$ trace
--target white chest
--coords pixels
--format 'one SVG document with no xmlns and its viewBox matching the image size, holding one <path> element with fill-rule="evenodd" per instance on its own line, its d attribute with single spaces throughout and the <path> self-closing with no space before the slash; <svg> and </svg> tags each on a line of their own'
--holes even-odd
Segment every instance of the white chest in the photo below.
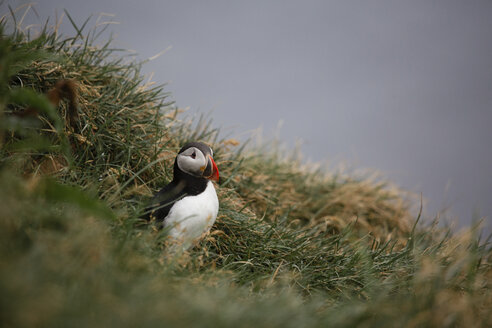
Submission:
<svg viewBox="0 0 492 328">
<path fill-rule="evenodd" d="M 188 248 L 194 240 L 198 239 L 202 234 L 210 230 L 216 219 L 218 211 L 219 204 L 216 192 L 212 182 L 209 181 L 204 192 L 195 196 L 187 196 L 176 202 L 172 207 L 168 215 L 164 221 L 164 228 L 169 230 L 169 236 L 178 242 L 183 243 L 183 248 Z"/>
</svg>

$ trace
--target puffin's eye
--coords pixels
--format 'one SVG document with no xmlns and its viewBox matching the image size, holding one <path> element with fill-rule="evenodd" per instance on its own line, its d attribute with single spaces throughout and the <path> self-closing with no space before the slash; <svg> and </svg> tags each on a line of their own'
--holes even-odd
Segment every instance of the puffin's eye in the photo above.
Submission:
<svg viewBox="0 0 492 328">
<path fill-rule="evenodd" d="M 195 151 L 191 154 L 191 158 L 195 159 L 196 157 L 196 152 Z"/>
</svg>

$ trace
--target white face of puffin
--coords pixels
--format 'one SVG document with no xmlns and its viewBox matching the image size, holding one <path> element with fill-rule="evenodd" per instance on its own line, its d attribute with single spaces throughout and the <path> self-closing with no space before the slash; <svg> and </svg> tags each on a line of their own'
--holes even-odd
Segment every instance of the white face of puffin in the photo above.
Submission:
<svg viewBox="0 0 492 328">
<path fill-rule="evenodd" d="M 210 155 L 204 153 L 199 149 L 195 147 L 190 147 L 177 155 L 177 163 L 180 170 L 193 176 L 208 178 L 206 179 L 218 180 L 218 170 L 216 165 L 212 158 L 213 152 L 210 147 Z"/>
</svg>

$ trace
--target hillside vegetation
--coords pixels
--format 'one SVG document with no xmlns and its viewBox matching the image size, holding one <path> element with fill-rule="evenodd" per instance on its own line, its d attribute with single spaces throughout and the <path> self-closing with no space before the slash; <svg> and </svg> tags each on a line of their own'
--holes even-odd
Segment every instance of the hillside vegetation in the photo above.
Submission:
<svg viewBox="0 0 492 328">
<path fill-rule="evenodd" d="M 226 327 L 301 327 L 310 326 L 357 327 L 434 327 L 451 326 L 476 327 L 492 325 L 491 268 L 491 248 L 488 240 L 480 240 L 475 230 L 460 234 L 418 224 L 399 192 L 378 181 L 334 174 L 303 166 L 295 156 L 285 157 L 273 146 L 245 147 L 233 139 L 218 139 L 218 130 L 206 119 L 184 120 L 162 86 L 146 82 L 132 56 L 97 40 L 102 31 L 86 22 L 78 26 L 68 17 L 74 27 L 74 36 L 62 36 L 48 26 L 35 36 L 11 25 L 11 20 L 3 18 L 0 29 L 0 195 L 4 205 L 0 209 L 0 319 L 3 327 L 109 326 Z M 222 177 L 217 187 L 220 204 L 219 218 L 209 234 L 182 257 L 166 254 L 165 232 L 139 219 L 148 198 L 171 179 L 173 158 L 183 142 L 197 139 L 211 144 Z M 74 117 L 65 98 L 56 107 L 48 100 L 51 90 L 61 81 L 71 81 L 77 88 L 78 116 Z"/>
</svg>

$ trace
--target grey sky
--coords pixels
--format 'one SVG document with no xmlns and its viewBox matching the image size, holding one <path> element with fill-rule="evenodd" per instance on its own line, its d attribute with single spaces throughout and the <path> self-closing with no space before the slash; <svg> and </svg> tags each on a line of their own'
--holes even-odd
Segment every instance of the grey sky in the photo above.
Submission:
<svg viewBox="0 0 492 328">
<path fill-rule="evenodd" d="M 91 14 L 112 13 L 120 24 L 111 26 L 118 46 L 136 50 L 142 58 L 148 58 L 172 45 L 169 51 L 145 67 L 145 72 L 153 72 L 155 82 L 170 82 L 167 90 L 172 92 L 179 106 L 211 113 L 215 124 L 236 135 L 262 126 L 266 135 L 271 135 L 280 120 L 284 122 L 279 137 L 291 146 L 298 138 L 303 140 L 303 153 L 311 160 L 347 161 L 351 167 L 378 169 L 402 187 L 421 193 L 430 200 L 426 211 L 430 215 L 449 205 L 463 224 L 470 222 L 474 208 L 490 218 L 492 214 L 492 64 L 492 1 L 416 0 L 396 1 L 177 1 L 43 0 L 35 7 L 43 19 L 66 8 L 80 24 Z M 66 18 L 61 31 L 73 33 Z M 14 7 L 28 1 L 8 1 Z"/>
</svg>

